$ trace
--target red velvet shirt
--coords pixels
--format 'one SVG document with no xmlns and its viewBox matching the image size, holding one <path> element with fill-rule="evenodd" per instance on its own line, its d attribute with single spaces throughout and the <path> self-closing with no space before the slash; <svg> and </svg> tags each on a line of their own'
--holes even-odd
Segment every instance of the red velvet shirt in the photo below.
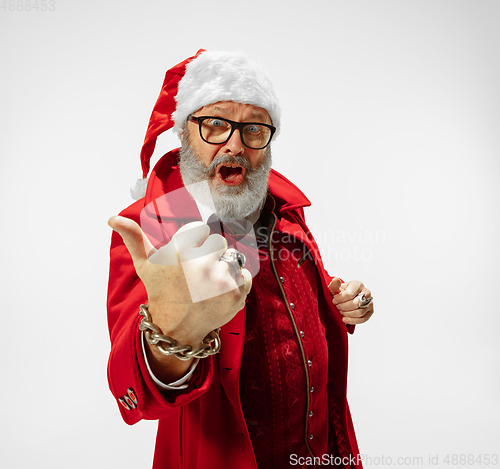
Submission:
<svg viewBox="0 0 500 469">
<path fill-rule="evenodd" d="M 259 469 L 273 469 L 290 467 L 290 456 L 321 456 L 328 451 L 328 405 L 327 392 L 328 370 L 328 351 L 324 328 L 319 315 L 316 269 L 305 246 L 287 233 L 274 231 L 271 237 L 268 232 L 259 242 L 260 270 L 253 283 L 252 290 L 247 299 L 246 329 L 241 378 L 241 401 Z"/>
</svg>

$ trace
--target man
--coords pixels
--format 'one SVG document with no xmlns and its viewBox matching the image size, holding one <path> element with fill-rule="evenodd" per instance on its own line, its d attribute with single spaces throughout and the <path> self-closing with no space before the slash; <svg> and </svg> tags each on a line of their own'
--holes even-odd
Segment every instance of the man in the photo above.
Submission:
<svg viewBox="0 0 500 469">
<path fill-rule="evenodd" d="M 311 205 L 304 195 L 281 175 L 271 169 L 270 141 L 280 132 L 280 110 L 271 82 L 260 66 L 239 53 L 201 51 L 168 71 L 151 119 L 141 155 L 144 178 L 149 173 L 149 161 L 158 135 L 172 126 L 181 138 L 182 149 L 165 154 L 153 170 L 141 199 L 108 222 L 115 231 L 112 242 L 108 308 L 112 346 L 108 370 L 110 388 L 120 404 L 123 419 L 131 425 L 142 418 L 160 420 L 153 468 L 261 468 L 304 467 L 324 464 L 360 467 L 357 444 L 346 399 L 347 361 L 347 333 L 374 314 L 370 293 L 359 280 L 345 283 L 327 275 L 315 243 L 305 223 L 303 207 Z"/>
</svg>

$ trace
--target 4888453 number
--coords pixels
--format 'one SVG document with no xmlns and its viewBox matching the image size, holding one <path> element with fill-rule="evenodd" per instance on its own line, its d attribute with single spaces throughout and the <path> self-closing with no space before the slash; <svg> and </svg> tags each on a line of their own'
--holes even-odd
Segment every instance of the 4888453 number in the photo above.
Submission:
<svg viewBox="0 0 500 469">
<path fill-rule="evenodd" d="M 447 454 L 443 461 L 443 463 L 447 465 L 458 466 L 489 466 L 493 466 L 498 465 L 499 459 L 497 454 L 481 454 L 477 455 L 473 454 Z"/>
<path fill-rule="evenodd" d="M 49 11 L 55 11 L 55 0 L 3 0 L 0 5 L 0 10 L 12 12 L 17 11 L 42 11 L 40 12 Z"/>
</svg>

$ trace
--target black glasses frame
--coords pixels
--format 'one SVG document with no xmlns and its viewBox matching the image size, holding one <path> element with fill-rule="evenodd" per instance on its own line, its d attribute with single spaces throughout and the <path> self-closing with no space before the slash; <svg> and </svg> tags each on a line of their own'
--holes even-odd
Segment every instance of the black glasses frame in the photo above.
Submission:
<svg viewBox="0 0 500 469">
<path fill-rule="evenodd" d="M 198 123 L 200 136 L 204 142 L 215 145 L 221 145 L 229 141 L 235 130 L 238 129 L 240 132 L 240 137 L 243 144 L 247 147 L 251 149 L 260 150 L 265 148 L 269 145 L 276 130 L 274 126 L 258 122 L 237 122 L 233 121 L 223 118 L 215 116 L 201 116 L 197 117 L 190 114 L 186 120 Z M 231 125 L 231 131 L 227 139 L 221 142 L 217 143 L 210 142 L 205 139 L 202 134 L 202 122 L 207 119 L 218 119 L 228 123 Z M 243 134 L 242 129 L 249 125 L 257 125 L 267 127 L 271 132 L 269 139 L 266 145 L 256 148 L 250 146 L 245 143 Z"/>
</svg>

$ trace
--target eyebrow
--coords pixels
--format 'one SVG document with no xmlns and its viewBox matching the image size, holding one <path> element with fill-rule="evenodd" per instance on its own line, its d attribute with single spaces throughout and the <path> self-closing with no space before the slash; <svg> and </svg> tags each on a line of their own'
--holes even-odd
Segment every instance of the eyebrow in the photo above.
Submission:
<svg viewBox="0 0 500 469">
<path fill-rule="evenodd" d="M 251 119 L 255 119 L 260 120 L 264 122 L 266 121 L 266 115 L 261 111 L 253 111 L 251 117 Z M 217 105 L 213 107 L 213 112 L 218 113 L 223 112 L 228 110 L 228 108 L 226 107 L 222 107 L 218 105 Z"/>
</svg>

